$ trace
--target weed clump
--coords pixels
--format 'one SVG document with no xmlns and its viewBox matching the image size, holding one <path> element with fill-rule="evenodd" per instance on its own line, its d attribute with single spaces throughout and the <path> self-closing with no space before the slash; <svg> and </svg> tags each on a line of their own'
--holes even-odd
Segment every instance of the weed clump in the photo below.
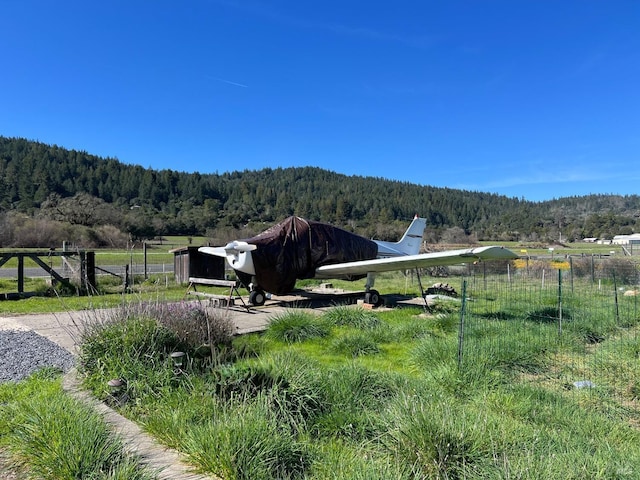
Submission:
<svg viewBox="0 0 640 480">
<path fill-rule="evenodd" d="M 221 478 L 242 480 L 289 478 L 301 478 L 312 462 L 312 454 L 308 444 L 300 441 L 292 430 L 282 425 L 272 409 L 272 401 L 267 394 L 261 394 L 250 401 L 236 401 L 225 405 L 215 417 L 193 426 L 186 439 L 184 446 L 188 454 L 202 469 L 213 473 Z"/>
<path fill-rule="evenodd" d="M 132 399 L 153 395 L 161 388 L 172 384 L 176 378 L 171 353 L 181 351 L 186 354 L 187 363 L 181 367 L 184 371 L 202 368 L 209 363 L 220 363 L 236 357 L 232 345 L 232 325 L 228 317 L 211 316 L 203 310 L 188 304 L 167 305 L 138 303 L 105 312 L 96 312 L 97 319 L 85 325 L 81 337 L 79 368 L 86 376 L 86 383 L 106 398 L 109 394 L 106 383 L 110 379 L 119 379 L 124 382 L 127 397 Z"/>
<path fill-rule="evenodd" d="M 234 334 L 234 325 L 229 315 L 216 311 L 212 313 L 204 309 L 200 305 L 181 302 L 182 303 L 159 303 L 152 306 L 151 315 L 163 326 L 175 334 L 182 344 L 187 348 L 196 349 L 203 345 L 214 345 L 225 346 L 229 345 Z"/>
<path fill-rule="evenodd" d="M 357 357 L 363 355 L 370 355 L 379 353 L 381 350 L 377 342 L 367 334 L 357 332 L 359 333 L 348 333 L 334 340 L 331 345 L 331 350 L 335 353 L 345 355 L 351 357 Z"/>
<path fill-rule="evenodd" d="M 330 331 L 327 323 L 308 312 L 292 310 L 276 316 L 270 320 L 269 326 L 265 334 L 267 338 L 288 343 L 302 342 L 302 341 L 325 337 L 329 335 Z"/>
<path fill-rule="evenodd" d="M 490 478 L 498 476 L 499 470 L 488 461 L 492 455 L 500 455 L 501 446 L 495 441 L 500 437 L 496 432 L 500 425 L 487 415 L 469 414 L 467 410 L 457 407 L 453 398 L 431 396 L 422 399 L 419 394 L 401 397 L 393 406 L 387 418 L 389 425 L 383 441 L 389 450 L 404 463 L 412 466 L 415 478 L 442 478 L 447 479 L 470 478 Z"/>
<path fill-rule="evenodd" d="M 348 326 L 360 329 L 371 329 L 379 327 L 382 322 L 378 316 L 373 313 L 361 308 L 345 306 L 336 306 L 324 313 L 322 317 L 330 324 L 336 326 Z"/>
</svg>

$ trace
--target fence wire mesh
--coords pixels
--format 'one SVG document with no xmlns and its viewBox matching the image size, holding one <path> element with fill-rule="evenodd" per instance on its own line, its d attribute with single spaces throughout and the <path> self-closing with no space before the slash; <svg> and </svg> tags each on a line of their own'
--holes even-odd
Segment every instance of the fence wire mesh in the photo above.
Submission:
<svg viewBox="0 0 640 480">
<path fill-rule="evenodd" d="M 481 378 L 485 381 L 506 381 L 548 392 L 555 399 L 579 395 L 580 400 L 608 413 L 640 419 L 640 270 L 637 264 L 625 259 L 585 257 L 556 260 L 519 260 L 508 265 L 492 266 L 489 272 L 486 265 L 470 266 L 459 272 L 459 288 L 462 293 L 458 337 L 458 368 L 465 378 L 471 380 Z"/>
</svg>

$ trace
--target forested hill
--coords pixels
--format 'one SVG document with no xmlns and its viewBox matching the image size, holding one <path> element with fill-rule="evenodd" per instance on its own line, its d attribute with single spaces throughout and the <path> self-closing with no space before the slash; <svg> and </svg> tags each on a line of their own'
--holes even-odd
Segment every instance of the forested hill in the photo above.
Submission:
<svg viewBox="0 0 640 480">
<path fill-rule="evenodd" d="M 546 202 L 533 202 L 492 194 L 426 186 L 371 177 L 347 176 L 314 167 L 268 169 L 218 174 L 185 173 L 171 170 L 154 170 L 122 163 L 116 159 L 98 157 L 82 151 L 70 150 L 24 139 L 0 137 L 0 215 L 25 214 L 34 218 L 44 218 L 92 227 L 109 224 L 140 237 L 168 234 L 203 234 L 220 227 L 271 223 L 293 214 L 308 218 L 335 223 L 365 234 L 384 232 L 386 226 L 403 225 L 417 213 L 427 218 L 430 230 L 436 236 L 448 231 L 483 239 L 524 239 L 565 238 L 600 237 L 640 230 L 640 197 L 607 195 L 564 198 Z"/>
</svg>

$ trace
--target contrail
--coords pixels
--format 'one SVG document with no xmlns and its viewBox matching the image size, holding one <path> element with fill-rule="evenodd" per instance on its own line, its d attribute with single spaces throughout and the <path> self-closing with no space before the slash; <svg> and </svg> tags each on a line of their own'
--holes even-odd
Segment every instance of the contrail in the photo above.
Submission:
<svg viewBox="0 0 640 480">
<path fill-rule="evenodd" d="M 249 88 L 248 86 L 243 84 L 231 81 L 216 77 L 211 77 L 211 78 L 220 82 L 226 83 L 231 85 L 240 87 L 245 88 Z"/>
</svg>

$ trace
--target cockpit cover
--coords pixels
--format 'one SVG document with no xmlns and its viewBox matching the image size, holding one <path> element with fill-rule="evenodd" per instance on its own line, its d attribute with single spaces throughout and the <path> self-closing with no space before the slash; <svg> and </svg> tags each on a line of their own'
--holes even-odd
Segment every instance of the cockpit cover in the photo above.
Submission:
<svg viewBox="0 0 640 480">
<path fill-rule="evenodd" d="M 244 241 L 259 246 L 252 253 L 258 285 L 266 291 L 276 294 L 289 293 L 295 286 L 296 279 L 313 278 L 316 268 L 324 265 L 372 259 L 376 258 L 378 248 L 375 242 L 333 226 L 292 216 L 262 233 Z"/>
</svg>

